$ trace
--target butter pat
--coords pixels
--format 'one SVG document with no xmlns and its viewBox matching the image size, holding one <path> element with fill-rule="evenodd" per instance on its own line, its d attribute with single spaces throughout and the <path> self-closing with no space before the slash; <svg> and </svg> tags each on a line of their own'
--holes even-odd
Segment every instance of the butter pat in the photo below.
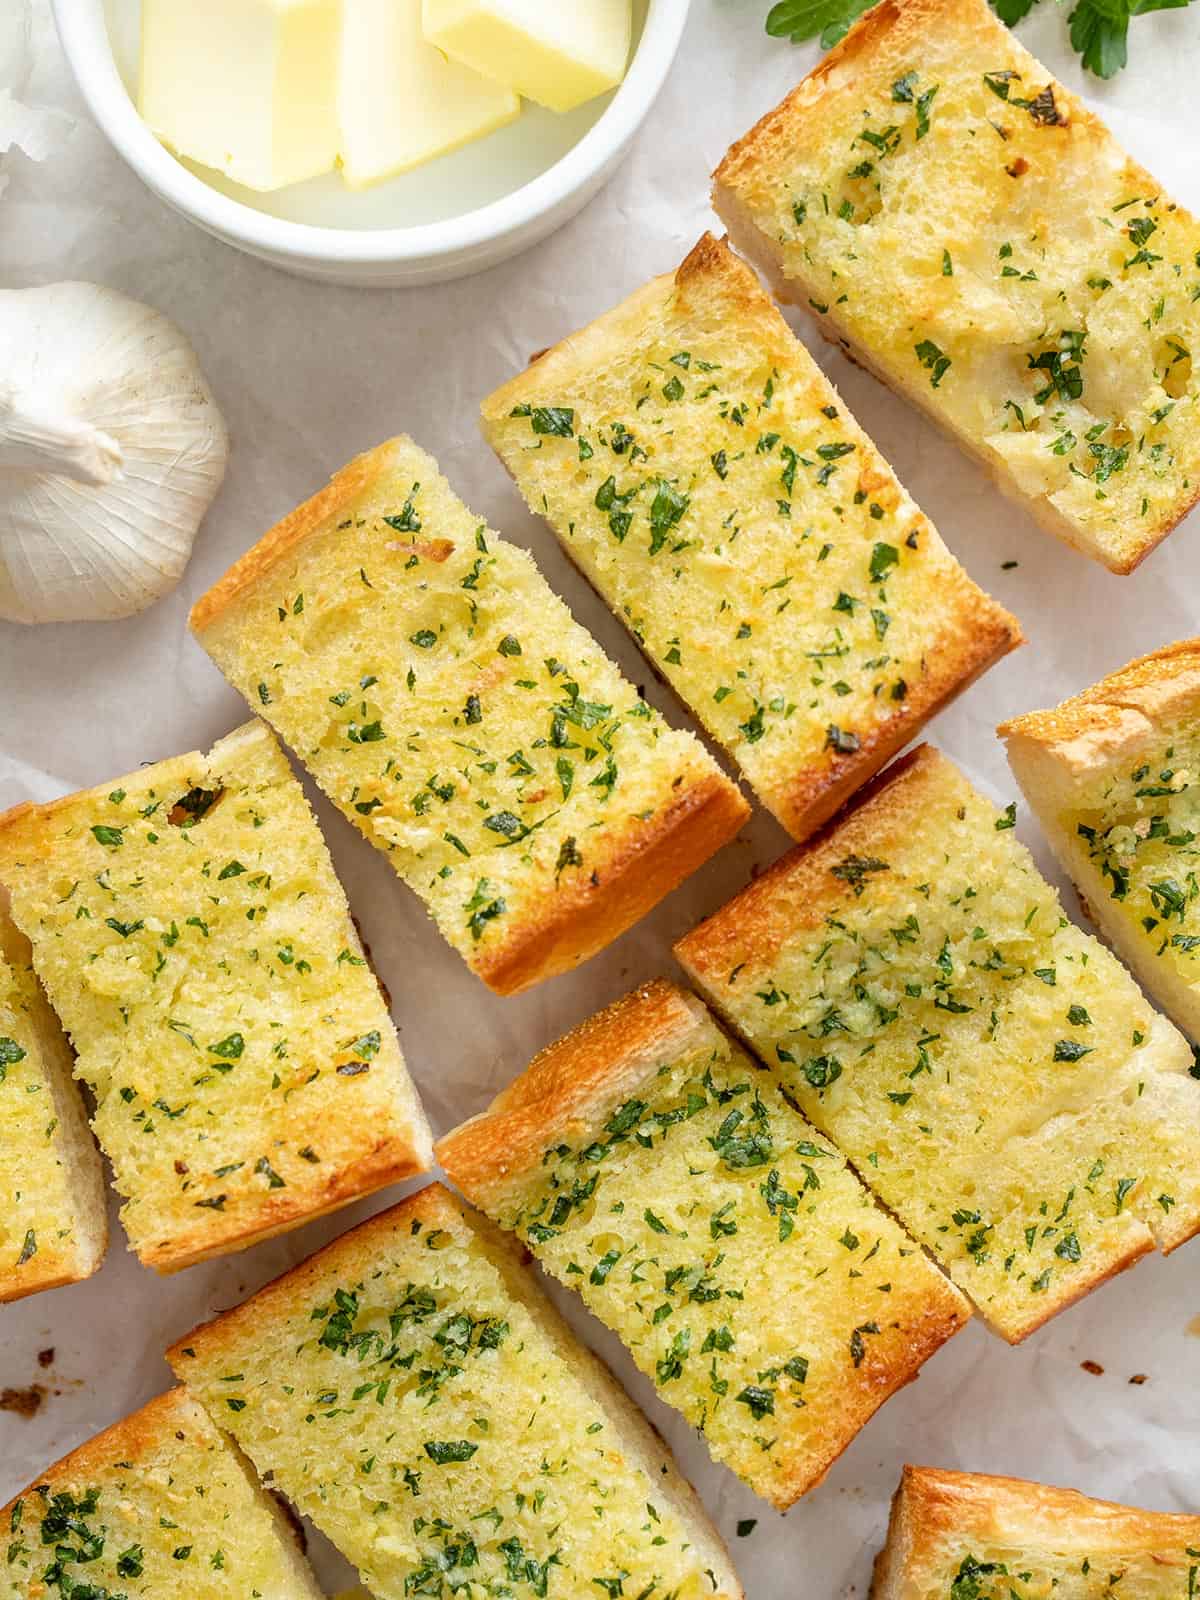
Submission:
<svg viewBox="0 0 1200 1600">
<path fill-rule="evenodd" d="M 344 0 L 339 77 L 340 152 L 345 182 L 356 188 L 380 181 L 455 149 L 517 118 L 521 107 L 517 95 L 444 54 L 426 41 L 422 28 L 421 0 Z"/>
<path fill-rule="evenodd" d="M 339 46 L 339 0 L 166 0 L 142 0 L 141 115 L 154 133 L 174 152 L 220 171 L 250 189 L 269 191 L 325 173 L 335 166 L 338 150 L 335 75 L 331 68 Z"/>
<path fill-rule="evenodd" d="M 631 0 L 423 0 L 425 37 L 451 57 L 555 111 L 565 112 L 616 86 L 624 76 L 631 46 Z"/>
</svg>

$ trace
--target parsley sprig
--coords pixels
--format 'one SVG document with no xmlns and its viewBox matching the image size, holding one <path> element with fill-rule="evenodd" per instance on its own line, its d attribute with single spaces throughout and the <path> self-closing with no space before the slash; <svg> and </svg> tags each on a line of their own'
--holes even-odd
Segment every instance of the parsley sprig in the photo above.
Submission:
<svg viewBox="0 0 1200 1600">
<path fill-rule="evenodd" d="M 821 48 L 828 49 L 841 40 L 858 17 L 871 8 L 876 0 L 780 0 L 770 9 L 765 28 L 771 36 L 790 38 L 792 42 L 799 43 L 819 35 Z"/>
<path fill-rule="evenodd" d="M 1180 9 L 1190 4 L 1192 0 L 1078 0 L 1068 19 L 1071 45 L 1080 55 L 1085 68 L 1103 79 L 1111 78 L 1127 64 L 1127 35 L 1130 18 L 1157 10 Z M 993 6 L 1002 21 L 1011 27 L 1028 15 L 1039 0 L 992 0 Z"/>
<path fill-rule="evenodd" d="M 1102 79 L 1111 78 L 1127 64 L 1127 38 L 1130 19 L 1153 11 L 1185 8 L 1193 0 L 1077 0 L 1067 20 L 1072 47 L 1080 54 L 1084 67 Z M 841 40 L 860 16 L 870 9 L 876 0 L 779 0 L 771 8 L 766 21 L 767 32 L 774 37 L 786 37 L 796 44 L 818 36 L 823 49 L 828 49 Z M 1011 27 L 1024 19 L 1041 0 L 991 0 L 1000 19 Z"/>
</svg>

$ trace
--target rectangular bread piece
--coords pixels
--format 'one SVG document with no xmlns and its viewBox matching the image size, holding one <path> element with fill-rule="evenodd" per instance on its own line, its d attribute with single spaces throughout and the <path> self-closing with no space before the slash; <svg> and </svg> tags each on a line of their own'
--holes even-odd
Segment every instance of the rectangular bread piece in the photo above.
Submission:
<svg viewBox="0 0 1200 1600">
<path fill-rule="evenodd" d="M 6 898 L 0 890 L 0 1249 L 0 1303 L 84 1279 L 98 1270 L 107 1246 L 107 1210 L 102 1167 L 73 1074 L 72 1051 L 33 971 L 30 945 L 8 915 Z"/>
<path fill-rule="evenodd" d="M 1104 947 L 1064 918 L 1059 900 L 1013 832 L 1015 806 L 998 813 L 946 758 L 927 746 L 895 764 L 819 838 L 785 857 L 675 948 L 686 970 L 765 1061 L 777 1066 L 804 1112 L 839 1147 L 883 1202 L 947 1270 L 997 1332 L 1014 1343 L 1093 1287 L 1155 1247 L 1171 1251 L 1200 1229 L 1200 1089 L 1185 1038 L 1147 1003 L 1131 977 Z"/>
<path fill-rule="evenodd" d="M 300 784 L 266 726 L 254 721 L 221 740 L 207 756 L 195 752 L 147 766 L 120 780 L 40 806 L 23 805 L 0 818 L 0 880 L 11 893 L 13 918 L 32 944 L 34 965 L 77 1050 L 76 1071 L 95 1095 L 94 1127 L 126 1202 L 121 1215 L 132 1246 L 145 1263 L 165 1273 L 250 1245 L 430 1166 L 432 1142 L 377 981 L 366 962 L 341 885 Z"/>
<path fill-rule="evenodd" d="M 806 837 L 938 710 L 1022 638 L 1016 621 L 970 582 L 747 267 L 724 243 L 706 235 L 683 263 L 541 357 L 483 404 L 483 429 L 534 512 L 546 516 L 567 551 L 706 729 L 732 756 L 761 800 L 796 839 Z"/>
<path fill-rule="evenodd" d="M 522 1264 L 516 1244 L 434 1184 L 350 1232 L 228 1314 L 188 1336 L 167 1353 L 175 1369 L 266 1476 L 331 1539 L 379 1600 L 439 1592 L 443 1573 L 456 1572 L 473 1593 L 531 1597 L 604 1593 L 738 1600 L 742 1592 L 718 1537 L 666 1449 L 600 1364 L 578 1344 Z"/>
<path fill-rule="evenodd" d="M 352 461 L 323 491 L 278 524 L 194 607 L 191 621 L 198 638 L 227 676 L 291 746 L 335 804 L 389 858 L 398 875 L 419 895 L 444 936 L 494 990 L 511 994 L 584 961 L 628 928 L 734 835 L 748 814 L 746 802 L 692 735 L 667 727 L 553 593 L 527 553 L 499 538 L 462 504 L 425 451 L 399 437 Z"/>
<path fill-rule="evenodd" d="M 907 1466 L 893 1503 L 886 1544 L 877 1558 L 871 1600 L 924 1600 L 930 1596 L 970 1596 L 972 1600 L 1042 1600 L 1052 1593 L 1056 1600 L 1109 1600 L 1115 1592 L 1142 1600 L 1189 1600 L 1195 1593 L 1200 1517 L 1145 1511 L 1087 1497 L 1077 1492 L 1016 1479 Z"/>
<path fill-rule="evenodd" d="M 1101 932 L 1152 995 L 1197 1044 L 1200 1039 L 1200 638 L 1176 643 L 1137 660 L 1055 708 L 1015 718 L 998 729 L 1007 744 L 1010 765 L 1064 870 L 1071 876 Z"/>
<path fill-rule="evenodd" d="M 53 1594 L 91 1600 L 215 1600 L 322 1600 L 322 1593 L 281 1510 L 255 1480 L 245 1460 L 213 1424 L 200 1404 L 177 1387 L 81 1446 L 42 1475 L 0 1513 L 0 1540 L 8 1556 L 0 1571 L 1 1600 L 44 1600 Z"/>
<path fill-rule="evenodd" d="M 437 1155 L 451 1178 L 622 1338 L 662 1396 L 698 1428 L 713 1454 L 782 1511 L 814 1485 L 869 1418 L 971 1315 L 965 1299 L 873 1199 L 837 1152 L 790 1104 L 779 1075 L 764 1071 L 719 1028 L 695 997 L 661 979 L 631 993 L 543 1051 L 489 1109 L 438 1143 Z"/>
<path fill-rule="evenodd" d="M 1128 573 L 1178 524 L 1200 494 L 1200 378 L 1190 354 L 1200 341 L 1200 224 L 1123 151 L 1104 124 L 1025 50 L 982 0 L 882 0 L 785 100 L 729 151 L 715 175 L 714 203 L 735 241 L 768 270 L 780 294 L 812 309 L 827 335 L 947 428 L 1046 529 L 1117 573 Z"/>
</svg>

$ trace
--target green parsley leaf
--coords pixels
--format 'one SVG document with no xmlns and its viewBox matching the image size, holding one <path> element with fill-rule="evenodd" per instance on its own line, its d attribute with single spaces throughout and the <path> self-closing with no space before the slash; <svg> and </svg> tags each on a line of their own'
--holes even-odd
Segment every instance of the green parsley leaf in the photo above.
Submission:
<svg viewBox="0 0 1200 1600">
<path fill-rule="evenodd" d="M 793 43 L 800 43 L 819 35 L 822 48 L 829 49 L 845 36 L 852 24 L 873 4 L 875 0 L 781 0 L 770 9 L 766 23 L 766 31 L 774 37 L 790 38 Z"/>
</svg>

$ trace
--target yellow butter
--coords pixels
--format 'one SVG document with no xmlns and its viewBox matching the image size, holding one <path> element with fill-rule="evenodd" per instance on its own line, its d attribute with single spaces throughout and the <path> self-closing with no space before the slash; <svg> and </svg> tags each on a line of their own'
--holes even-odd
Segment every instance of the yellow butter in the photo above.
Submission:
<svg viewBox="0 0 1200 1600">
<path fill-rule="evenodd" d="M 516 94 L 445 55 L 426 41 L 422 29 L 421 0 L 342 0 L 342 31 L 338 90 L 341 161 L 346 182 L 356 188 L 385 179 L 453 150 L 517 118 L 521 107 Z"/>
<path fill-rule="evenodd" d="M 630 52 L 632 23 L 630 0 L 571 0 L 567 5 L 546 0 L 423 0 L 425 37 L 455 59 L 554 111 L 565 112 L 616 86 L 624 76 Z"/>
<path fill-rule="evenodd" d="M 338 152 L 335 74 L 331 67 L 338 49 L 340 0 L 204 0 L 143 0 L 140 112 L 152 131 L 177 154 L 211 167 L 253 190 L 269 191 L 323 174 L 334 167 Z"/>
</svg>

